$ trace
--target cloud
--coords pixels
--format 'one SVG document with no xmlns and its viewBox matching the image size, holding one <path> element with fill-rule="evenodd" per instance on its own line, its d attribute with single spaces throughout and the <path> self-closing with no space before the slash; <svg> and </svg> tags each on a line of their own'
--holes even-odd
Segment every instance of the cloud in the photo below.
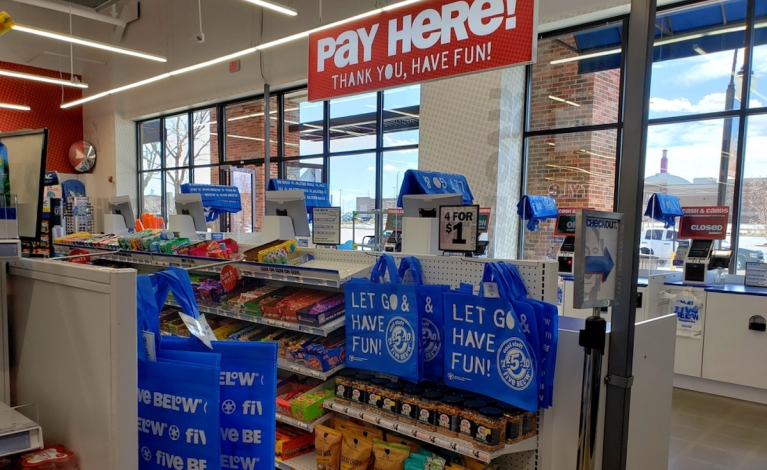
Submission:
<svg viewBox="0 0 767 470">
<path fill-rule="evenodd" d="M 375 171 L 375 167 L 371 166 L 367 168 L 367 171 Z"/>
<path fill-rule="evenodd" d="M 385 164 L 383 168 L 384 171 L 398 171 L 398 168 L 393 165 L 389 164 Z"/>
<path fill-rule="evenodd" d="M 707 95 L 696 104 L 692 104 L 687 98 L 666 99 L 657 97 L 651 98 L 650 105 L 651 111 L 660 113 L 667 112 L 674 112 L 705 113 L 725 110 L 725 103 L 726 97 L 725 93 L 713 93 Z"/>
</svg>

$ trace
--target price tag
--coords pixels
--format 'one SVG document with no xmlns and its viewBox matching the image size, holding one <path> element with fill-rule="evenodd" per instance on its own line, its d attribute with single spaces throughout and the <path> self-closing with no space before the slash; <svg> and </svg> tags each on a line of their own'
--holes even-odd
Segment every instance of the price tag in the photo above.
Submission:
<svg viewBox="0 0 767 470">
<path fill-rule="evenodd" d="M 212 341 L 216 341 L 217 339 L 211 329 L 204 315 L 201 315 L 196 319 L 180 311 L 179 315 L 191 334 L 197 337 L 208 347 L 212 350 Z"/>
<path fill-rule="evenodd" d="M 478 205 L 471 205 L 469 206 L 440 206 L 439 231 L 439 250 L 447 252 L 474 252 L 477 248 L 479 220 L 479 211 L 480 209 Z"/>
</svg>

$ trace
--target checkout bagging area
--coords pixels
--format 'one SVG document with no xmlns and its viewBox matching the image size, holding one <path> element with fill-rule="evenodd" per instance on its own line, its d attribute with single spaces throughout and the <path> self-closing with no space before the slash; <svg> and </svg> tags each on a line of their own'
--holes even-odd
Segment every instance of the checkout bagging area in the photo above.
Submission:
<svg viewBox="0 0 767 470">
<path fill-rule="evenodd" d="M 671 313 L 677 316 L 676 351 L 674 357 L 674 387 L 765 404 L 767 400 L 767 334 L 765 325 L 767 293 L 765 263 L 746 263 L 745 273 L 730 274 L 730 266 L 736 267 L 737 256 L 732 250 L 720 248 L 726 245 L 729 207 L 682 207 L 675 196 L 655 194 L 650 197 L 645 215 L 648 227 L 668 229 L 678 224 L 678 235 L 672 256 L 659 268 L 656 261 L 640 268 L 637 289 L 637 323 Z M 561 315 L 568 317 L 587 318 L 592 311 L 573 308 L 573 268 L 574 237 L 560 229 L 574 226 L 575 210 L 562 209 L 556 224 L 558 234 L 564 236 L 557 256 L 560 278 L 559 294 Z M 610 321 L 611 309 L 604 309 L 603 315 Z M 650 261 L 651 255 L 641 255 Z"/>
</svg>

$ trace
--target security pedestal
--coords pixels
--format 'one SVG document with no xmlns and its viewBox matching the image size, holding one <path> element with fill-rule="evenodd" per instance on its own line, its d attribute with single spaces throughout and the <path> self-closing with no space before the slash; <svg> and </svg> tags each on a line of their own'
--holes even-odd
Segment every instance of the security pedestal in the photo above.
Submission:
<svg viewBox="0 0 767 470">
<path fill-rule="evenodd" d="M 586 319 L 585 329 L 580 331 L 579 340 L 579 345 L 584 348 L 584 360 L 581 399 L 579 439 L 577 470 L 594 470 L 600 394 L 601 390 L 601 380 L 602 360 L 605 351 L 606 321 L 600 317 L 600 308 L 594 308 L 594 315 Z"/>
</svg>

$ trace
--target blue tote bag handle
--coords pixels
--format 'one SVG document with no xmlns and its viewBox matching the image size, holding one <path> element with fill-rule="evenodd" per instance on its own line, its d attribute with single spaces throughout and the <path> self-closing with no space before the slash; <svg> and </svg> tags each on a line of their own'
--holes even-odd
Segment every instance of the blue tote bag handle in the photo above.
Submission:
<svg viewBox="0 0 767 470">
<path fill-rule="evenodd" d="M 484 298 L 485 294 L 485 283 L 494 283 L 497 285 L 498 293 L 500 298 L 510 300 L 511 296 L 508 285 L 505 278 L 496 265 L 496 263 L 486 263 L 484 269 L 482 280 L 480 285 L 479 296 Z"/>
<path fill-rule="evenodd" d="M 423 278 L 421 265 L 419 260 L 415 257 L 404 257 L 400 263 L 398 273 L 400 280 L 404 279 L 405 274 L 409 270 L 413 278 L 413 284 L 416 286 L 423 286 Z"/>
<path fill-rule="evenodd" d="M 183 311 L 194 318 L 198 318 L 200 314 L 197 305 L 192 288 L 188 272 L 182 269 L 172 267 L 160 272 L 154 274 L 160 279 L 163 280 L 168 289 L 162 291 L 158 291 L 157 295 L 163 298 L 157 298 L 158 306 L 164 304 L 169 290 L 173 292 L 175 301 L 180 305 Z"/>
<path fill-rule="evenodd" d="M 400 284 L 401 282 L 396 264 L 392 256 L 384 253 L 381 256 L 371 272 L 370 280 L 374 283 L 381 283 L 382 277 L 388 270 L 390 284 Z"/>
</svg>

